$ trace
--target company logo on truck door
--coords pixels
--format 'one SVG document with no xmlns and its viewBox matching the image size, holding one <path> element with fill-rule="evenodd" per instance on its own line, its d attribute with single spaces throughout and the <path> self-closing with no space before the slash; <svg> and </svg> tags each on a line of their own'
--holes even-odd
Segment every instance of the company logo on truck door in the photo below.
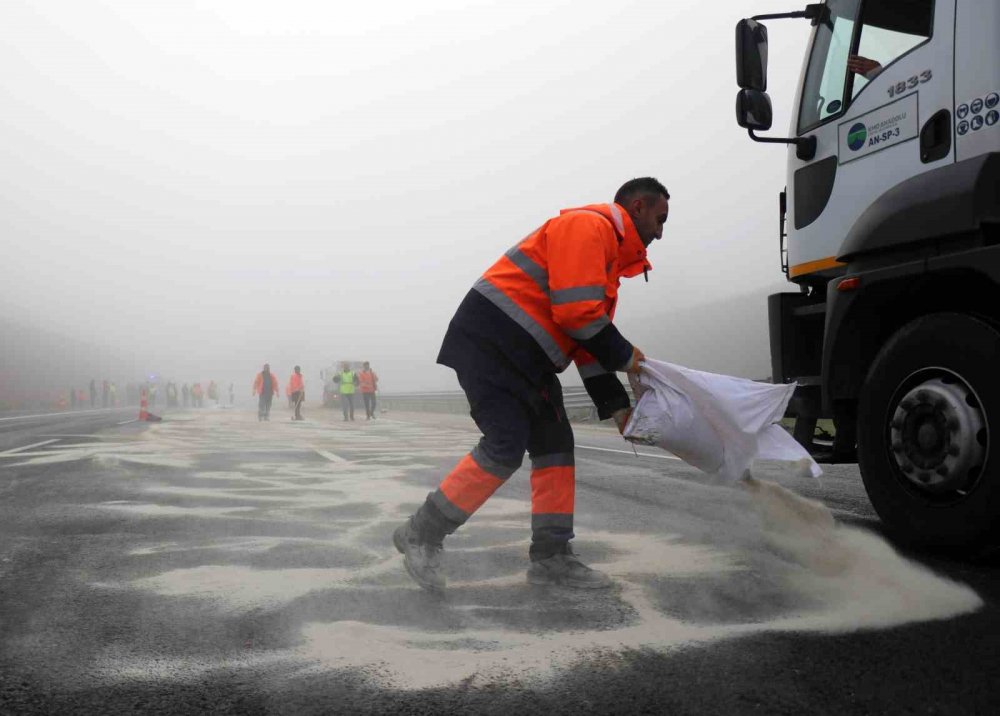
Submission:
<svg viewBox="0 0 1000 716">
<path fill-rule="evenodd" d="M 848 144 L 851 150 L 856 151 L 865 146 L 867 137 L 867 146 L 872 147 L 900 136 L 901 130 L 899 125 L 907 119 L 907 114 L 904 112 L 867 127 L 861 123 L 855 124 L 848 133 Z"/>
<path fill-rule="evenodd" d="M 849 148 L 853 151 L 857 151 L 864 147 L 867 139 L 867 129 L 863 123 L 856 123 L 849 130 L 847 139 Z"/>
<path fill-rule="evenodd" d="M 839 138 L 839 163 L 844 164 L 916 137 L 918 132 L 917 116 L 918 102 L 916 92 L 870 112 L 863 116 L 848 120 L 838 126 Z"/>
</svg>

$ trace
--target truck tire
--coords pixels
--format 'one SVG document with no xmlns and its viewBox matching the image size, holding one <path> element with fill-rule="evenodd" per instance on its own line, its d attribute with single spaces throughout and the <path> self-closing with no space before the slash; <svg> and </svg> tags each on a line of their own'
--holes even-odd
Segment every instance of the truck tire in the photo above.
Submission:
<svg viewBox="0 0 1000 716">
<path fill-rule="evenodd" d="M 858 456 L 863 482 L 872 504 L 893 537 L 908 544 L 971 550 L 996 545 L 1000 536 L 1000 455 L 1000 379 L 995 375 L 1000 348 L 1000 334 L 986 322 L 965 314 L 939 313 L 920 317 L 902 328 L 886 342 L 871 365 L 860 397 L 858 416 Z"/>
</svg>

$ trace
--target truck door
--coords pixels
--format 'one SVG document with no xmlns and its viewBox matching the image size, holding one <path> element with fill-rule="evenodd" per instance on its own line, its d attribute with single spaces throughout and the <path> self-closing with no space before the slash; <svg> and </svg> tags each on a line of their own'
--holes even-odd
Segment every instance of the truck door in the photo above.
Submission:
<svg viewBox="0 0 1000 716">
<path fill-rule="evenodd" d="M 816 27 L 804 70 L 792 131 L 798 136 L 817 136 L 817 153 L 811 160 L 798 160 L 794 148 L 790 151 L 788 184 L 791 195 L 788 248 L 789 278 L 798 279 L 811 273 L 835 273 L 840 265 L 836 260 L 842 241 L 862 213 L 885 192 L 910 177 L 954 161 L 953 75 L 955 0 L 828 0 L 829 16 Z"/>
</svg>

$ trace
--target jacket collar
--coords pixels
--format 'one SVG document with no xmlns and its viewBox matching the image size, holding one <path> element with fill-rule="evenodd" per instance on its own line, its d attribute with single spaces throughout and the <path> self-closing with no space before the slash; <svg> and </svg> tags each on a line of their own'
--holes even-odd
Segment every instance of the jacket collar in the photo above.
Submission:
<svg viewBox="0 0 1000 716">
<path fill-rule="evenodd" d="M 619 266 L 618 272 L 620 277 L 630 278 L 644 272 L 651 271 L 652 267 L 647 257 L 647 251 L 630 217 L 623 207 L 614 203 L 608 204 L 596 204 L 570 209 L 561 210 L 560 215 L 573 211 L 591 211 L 599 214 L 608 220 L 614 228 L 618 240 L 619 248 L 618 262 Z"/>
</svg>

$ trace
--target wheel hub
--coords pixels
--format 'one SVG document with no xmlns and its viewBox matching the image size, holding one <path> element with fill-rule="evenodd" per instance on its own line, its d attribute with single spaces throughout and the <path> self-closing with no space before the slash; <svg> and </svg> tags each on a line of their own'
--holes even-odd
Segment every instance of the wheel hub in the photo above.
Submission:
<svg viewBox="0 0 1000 716">
<path fill-rule="evenodd" d="M 890 440 L 892 455 L 904 477 L 916 487 L 929 492 L 965 491 L 970 488 L 981 471 L 986 454 L 987 436 L 986 422 L 979 402 L 972 390 L 958 376 L 949 375 L 929 379 L 911 388 L 897 404 L 890 426 Z"/>
</svg>

